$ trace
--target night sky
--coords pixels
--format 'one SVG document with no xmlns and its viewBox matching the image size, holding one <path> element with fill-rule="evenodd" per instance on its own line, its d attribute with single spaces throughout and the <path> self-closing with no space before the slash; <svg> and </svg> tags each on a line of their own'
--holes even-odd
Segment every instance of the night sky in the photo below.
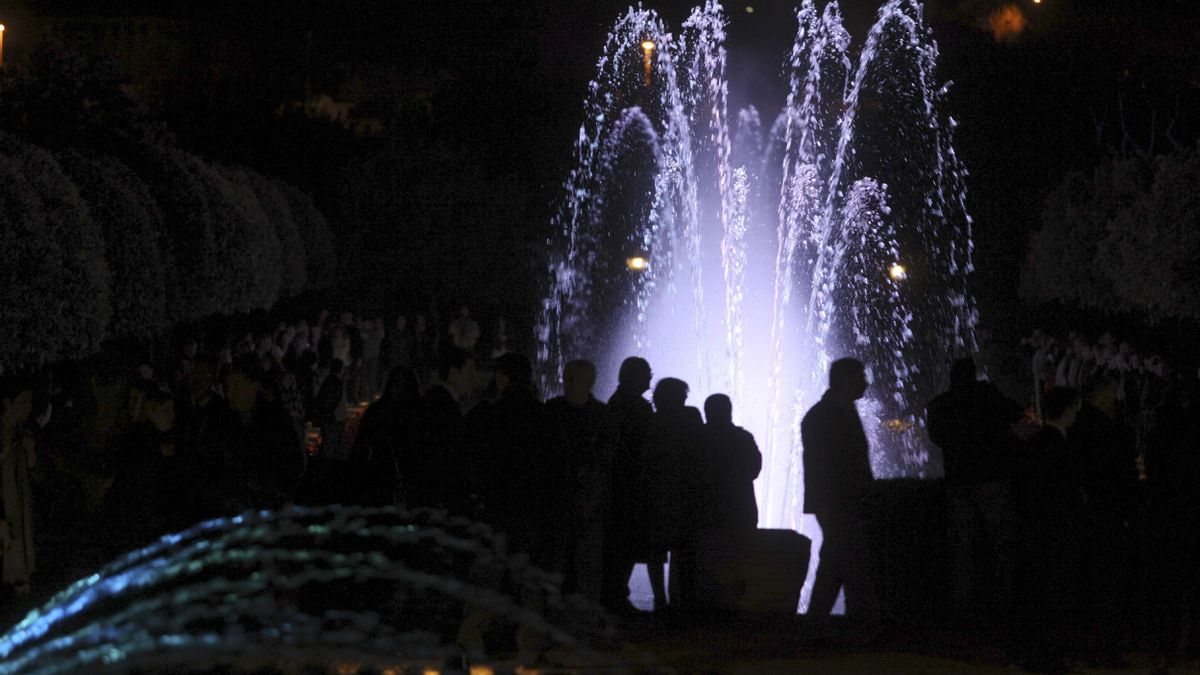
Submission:
<svg viewBox="0 0 1200 675">
<path fill-rule="evenodd" d="M 327 211 L 338 211 L 349 200 L 336 178 L 348 161 L 386 147 L 411 158 L 434 148 L 443 156 L 430 179 L 419 162 L 398 170 L 402 183 L 455 180 L 460 170 L 486 186 L 501 178 L 516 186 L 519 214 L 494 226 L 482 221 L 468 226 L 467 238 L 520 240 L 509 253 L 534 259 L 508 267 L 523 279 L 505 303 L 519 303 L 535 289 L 539 250 L 579 124 L 582 98 L 608 27 L 628 4 L 624 2 L 421 2 L 79 3 L 32 0 L 5 7 L 9 49 L 19 50 L 22 23 L 37 17 L 163 17 L 184 28 L 175 34 L 185 57 L 151 104 L 185 146 L 217 159 L 242 163 L 289 178 L 313 191 Z M 940 47 L 939 75 L 955 82 L 949 106 L 960 123 L 957 146 L 971 173 L 969 206 L 976 220 L 977 270 L 975 284 L 987 326 L 1019 312 L 1014 287 L 1046 195 L 1071 169 L 1088 169 L 1122 145 L 1120 101 L 1129 138 L 1146 147 L 1155 137 L 1157 153 L 1169 150 L 1164 134 L 1174 120 L 1173 138 L 1185 145 L 1195 143 L 1200 109 L 1200 3 L 1187 0 L 1017 0 L 939 0 L 926 3 L 927 16 Z M 769 119 L 786 96 L 781 67 L 795 30 L 792 2 L 728 3 L 731 109 L 752 102 Z M 282 104 L 319 93 L 356 103 L 360 112 L 382 118 L 386 132 L 366 142 L 285 126 L 276 113 Z M 358 216 L 347 234 L 380 249 L 412 249 L 404 229 Z M 859 46 L 872 22 L 876 1 L 843 2 L 848 27 Z M 1024 17 L 1021 31 L 1001 37 L 992 28 L 1008 4 Z M 650 4 L 677 27 L 694 2 L 666 0 Z M 399 213 L 418 197 L 397 197 Z"/>
</svg>

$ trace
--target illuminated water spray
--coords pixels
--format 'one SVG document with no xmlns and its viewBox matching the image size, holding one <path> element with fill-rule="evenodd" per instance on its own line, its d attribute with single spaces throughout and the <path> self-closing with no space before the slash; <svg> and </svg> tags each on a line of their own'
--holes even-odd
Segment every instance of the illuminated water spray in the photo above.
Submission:
<svg viewBox="0 0 1200 675">
<path fill-rule="evenodd" d="M 677 35 L 669 32 L 653 10 L 631 9 L 610 32 L 585 102 L 585 116 L 549 247 L 551 280 L 540 327 L 544 387 L 553 391 L 565 360 L 590 357 L 600 368 L 599 394 L 611 393 L 620 359 L 635 354 L 647 357 L 657 376 L 679 376 L 691 384 L 693 405 L 716 391 L 733 396 L 737 421 L 755 433 L 764 452 L 764 471 L 756 485 L 763 526 L 802 528 L 803 481 L 798 428 L 801 415 L 824 391 L 829 362 L 844 355 L 866 361 L 874 384 L 859 407 L 872 442 L 876 478 L 925 477 L 936 471 L 920 441 L 922 405 L 943 385 L 951 358 L 974 350 L 975 308 L 965 282 L 971 270 L 971 224 L 964 205 L 965 173 L 953 150 L 954 121 L 943 111 L 944 87 L 935 80 L 936 47 L 916 0 L 890 0 L 880 10 L 855 66 L 848 57 L 851 40 L 835 2 L 820 10 L 808 0 L 797 11 L 798 33 L 785 63 L 790 93 L 766 136 L 757 110 L 741 110 L 732 121 L 727 109 L 725 15 L 716 1 L 694 10 Z"/>
<path fill-rule="evenodd" d="M 0 674 L 33 673 L 41 675 L 108 672 L 243 672 L 436 673 L 447 663 L 489 663 L 480 641 L 470 640 L 471 617 L 490 617 L 493 623 L 519 628 L 529 641 L 544 647 L 568 647 L 585 657 L 590 651 L 580 642 L 605 636 L 603 614 L 582 600 L 560 596 L 557 578 L 530 567 L 523 557 L 512 558 L 487 527 L 431 511 L 331 506 L 245 514 L 202 523 L 128 554 L 72 585 L 0 637 Z"/>
</svg>

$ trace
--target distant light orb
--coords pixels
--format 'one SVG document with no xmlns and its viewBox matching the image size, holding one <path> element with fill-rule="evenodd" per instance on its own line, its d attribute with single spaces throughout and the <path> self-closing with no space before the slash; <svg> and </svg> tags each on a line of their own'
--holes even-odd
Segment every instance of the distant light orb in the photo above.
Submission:
<svg viewBox="0 0 1200 675">
<path fill-rule="evenodd" d="M 0 24 L 0 32 L 2 32 L 5 30 L 5 26 L 2 24 Z"/>
<path fill-rule="evenodd" d="M 641 47 L 645 52 L 649 52 L 653 51 L 656 47 L 656 43 L 652 40 L 646 40 L 641 43 Z"/>
<path fill-rule="evenodd" d="M 891 265 L 888 270 L 889 277 L 894 281 L 904 281 L 907 277 L 907 270 L 905 266 L 898 262 Z"/>
<path fill-rule="evenodd" d="M 649 268 L 649 263 L 648 259 L 642 256 L 634 256 L 627 258 L 626 263 L 627 269 L 631 271 L 638 272 L 644 271 Z"/>
<path fill-rule="evenodd" d="M 749 14 L 751 14 L 755 11 L 753 6 L 747 5 L 745 8 L 745 12 Z M 1039 0 L 1034 0 L 1037 1 Z"/>
<path fill-rule="evenodd" d="M 1042 2 L 1042 0 L 1033 0 L 1033 3 L 1036 4 L 1041 4 Z"/>
</svg>

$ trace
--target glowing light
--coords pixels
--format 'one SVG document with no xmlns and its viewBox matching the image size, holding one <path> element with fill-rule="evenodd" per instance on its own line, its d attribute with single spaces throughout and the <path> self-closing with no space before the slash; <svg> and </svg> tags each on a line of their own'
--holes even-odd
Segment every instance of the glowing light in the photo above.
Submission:
<svg viewBox="0 0 1200 675">
<path fill-rule="evenodd" d="M 745 8 L 745 12 L 749 14 L 755 13 L 754 12 L 754 7 L 749 5 L 748 4 Z"/>
<path fill-rule="evenodd" d="M 494 675 L 494 669 L 489 666 L 481 666 L 473 665 L 469 667 L 469 675 Z"/>
<path fill-rule="evenodd" d="M 649 267 L 649 263 L 648 259 L 642 256 L 634 256 L 626 259 L 626 266 L 630 271 L 639 272 L 645 271 Z"/>
<path fill-rule="evenodd" d="M 905 266 L 898 262 L 891 265 L 888 270 L 889 277 L 894 281 L 901 281 L 907 279 L 907 270 Z"/>
<path fill-rule="evenodd" d="M 652 68 L 652 56 L 657 44 L 653 40 L 647 39 L 642 41 L 641 46 L 644 53 L 644 59 L 645 85 L 650 86 L 652 82 L 651 76 Z"/>
<path fill-rule="evenodd" d="M 1036 4 L 1041 4 L 1042 0 L 1033 0 L 1033 3 Z"/>
<path fill-rule="evenodd" d="M 2 24 L 0 24 L 0 32 L 2 32 L 5 30 L 5 26 Z"/>
<path fill-rule="evenodd" d="M 1024 14 L 1016 4 L 1008 4 L 993 11 L 989 16 L 989 24 L 994 36 L 995 40 L 999 42 L 1014 39 L 1025 30 L 1027 21 Z"/>
</svg>

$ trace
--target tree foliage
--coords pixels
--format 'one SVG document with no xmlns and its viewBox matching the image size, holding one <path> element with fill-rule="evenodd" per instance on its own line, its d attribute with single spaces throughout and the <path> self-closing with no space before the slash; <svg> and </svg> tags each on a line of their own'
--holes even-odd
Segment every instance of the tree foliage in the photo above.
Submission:
<svg viewBox="0 0 1200 675">
<path fill-rule="evenodd" d="M 0 153 L 0 216 L 4 225 L 0 230 L 0 352 L 5 363 L 20 364 L 37 363 L 41 357 L 53 358 L 55 354 L 47 352 L 62 328 L 62 302 L 57 291 L 59 283 L 65 282 L 67 273 L 61 262 L 59 243 L 51 230 L 47 227 L 41 205 L 34 189 L 26 179 L 22 167 L 8 155 Z"/>
<path fill-rule="evenodd" d="M 1091 175 L 1072 173 L 1048 197 L 1043 214 L 1043 227 L 1033 238 L 1020 292 L 1026 297 L 1042 301 L 1060 302 L 1096 311 L 1131 313 L 1152 322 L 1168 319 L 1200 319 L 1200 148 L 1190 148 L 1155 158 L 1150 166 L 1138 158 L 1115 158 L 1098 167 Z"/>
<path fill-rule="evenodd" d="M 56 309 L 48 306 L 46 311 L 58 311 L 58 332 L 50 342 L 43 345 L 46 353 L 62 358 L 76 358 L 94 353 L 104 339 L 111 316 L 111 276 L 106 258 L 103 234 L 91 217 L 87 205 L 53 156 L 43 149 L 22 142 L 11 136 L 0 136 L 0 149 L 22 174 L 29 188 L 38 200 L 43 226 L 56 241 L 58 262 L 62 273 L 45 281 L 35 277 L 22 280 L 25 285 L 47 282 L 56 295 Z"/>
<path fill-rule="evenodd" d="M 113 277 L 111 334 L 118 337 L 151 338 L 170 325 L 167 309 L 168 283 L 172 266 L 162 245 L 162 216 L 147 186 L 127 167 L 111 156 L 67 151 L 58 157 L 89 206 L 93 220 L 101 227 L 105 241 L 105 251 Z"/>
<path fill-rule="evenodd" d="M 315 288 L 327 287 L 334 282 L 337 271 L 337 258 L 334 238 L 324 215 L 318 210 L 310 196 L 297 188 L 284 184 L 280 184 L 281 192 L 288 201 L 296 228 L 303 241 L 306 257 L 306 273 L 309 286 Z"/>
<path fill-rule="evenodd" d="M 234 311 L 241 312 L 270 307 L 277 300 L 280 282 L 279 269 L 279 244 L 272 228 L 259 207 L 253 191 L 246 186 L 234 184 L 217 168 L 192 155 L 187 155 L 185 160 L 189 169 L 206 189 L 217 252 L 225 282 L 222 311 Z"/>
<path fill-rule="evenodd" d="M 293 217 L 290 203 L 284 192 L 285 187 L 279 182 L 246 168 L 228 169 L 231 180 L 239 181 L 253 190 L 261 210 L 273 227 L 280 246 L 280 272 L 281 280 L 279 293 L 281 298 L 292 297 L 307 288 L 306 253 L 304 243 Z"/>
<path fill-rule="evenodd" d="M 218 313 L 269 308 L 281 297 L 297 294 L 312 284 L 331 285 L 336 271 L 334 239 L 327 222 L 306 193 L 248 169 L 214 165 L 179 148 L 165 128 L 123 90 L 124 79 L 109 59 L 51 47 L 33 53 L 26 64 L 0 79 L 0 282 L 0 363 L 25 364 L 91 355 L 107 336 L 152 339 L 173 323 L 196 320 Z"/>
<path fill-rule="evenodd" d="M 164 247 L 175 264 L 174 277 L 169 288 L 173 291 L 168 299 L 168 316 L 175 322 L 192 320 L 217 313 L 223 309 L 223 302 L 230 296 L 228 279 L 220 257 L 213 226 L 208 190 L 202 181 L 189 167 L 186 155 L 177 149 L 149 144 L 131 144 L 122 148 L 120 158 L 151 188 L 151 192 L 162 213 Z"/>
</svg>

